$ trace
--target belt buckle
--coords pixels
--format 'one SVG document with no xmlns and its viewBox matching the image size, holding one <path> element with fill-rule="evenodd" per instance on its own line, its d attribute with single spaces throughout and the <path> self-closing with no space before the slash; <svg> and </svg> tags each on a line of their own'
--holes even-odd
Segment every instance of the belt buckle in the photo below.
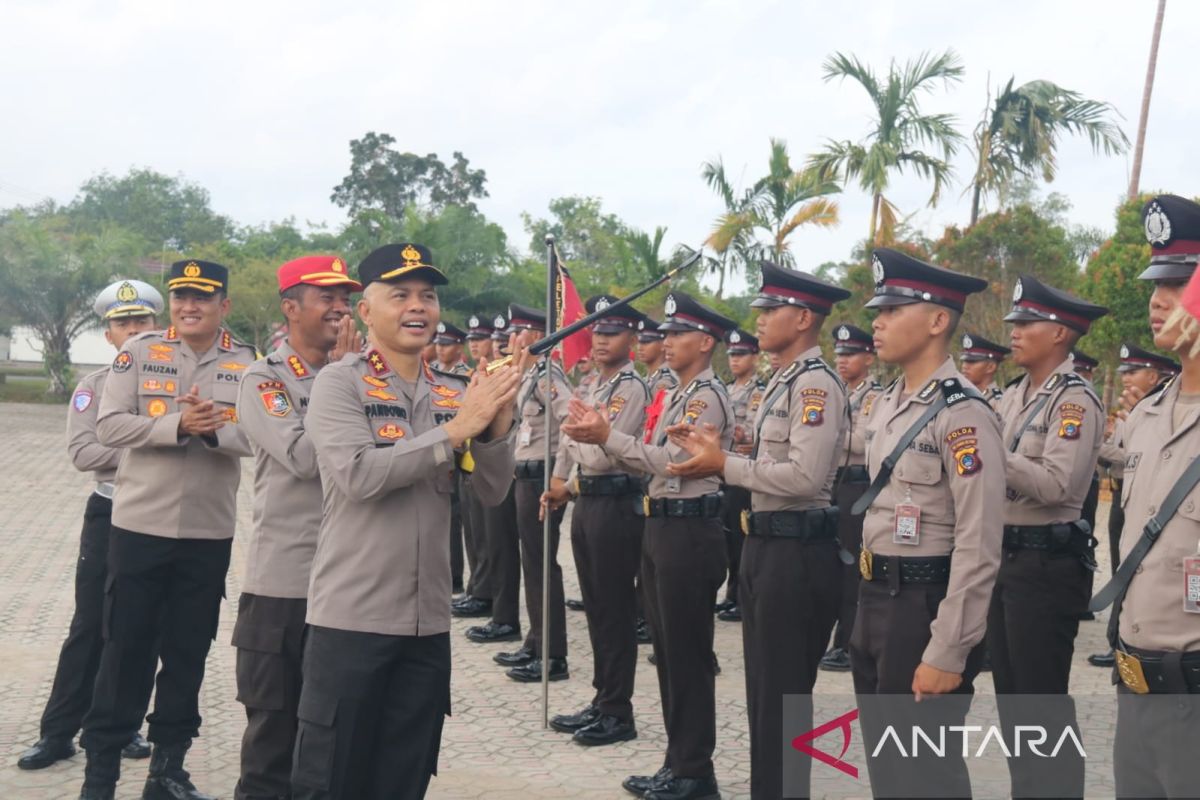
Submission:
<svg viewBox="0 0 1200 800">
<path fill-rule="evenodd" d="M 647 494 L 643 494 L 643 514 L 646 518 L 651 516 L 651 505 L 650 498 Z"/>
<path fill-rule="evenodd" d="M 859 561 L 859 568 L 860 574 L 864 580 L 869 581 L 873 580 L 873 554 L 867 548 L 863 547 L 860 552 Z"/>
<path fill-rule="evenodd" d="M 1115 648 L 1115 657 L 1119 676 L 1126 687 L 1136 694 L 1146 694 L 1150 691 L 1140 660 L 1134 655 Z"/>
<path fill-rule="evenodd" d="M 744 508 L 740 513 L 740 524 L 743 535 L 750 535 L 750 510 Z"/>
</svg>

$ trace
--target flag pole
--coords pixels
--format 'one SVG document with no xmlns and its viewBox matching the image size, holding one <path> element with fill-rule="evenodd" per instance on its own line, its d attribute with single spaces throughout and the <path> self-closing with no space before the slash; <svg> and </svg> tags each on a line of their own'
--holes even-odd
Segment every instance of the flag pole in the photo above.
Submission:
<svg viewBox="0 0 1200 800">
<path fill-rule="evenodd" d="M 548 728 L 548 699 L 550 660 L 550 642 L 549 621 L 553 612 L 549 609 L 550 593 L 551 538 L 552 512 L 547 508 L 543 513 L 543 527 L 541 653 L 542 706 L 543 728 Z M 544 353 L 544 375 L 543 396 L 546 406 L 545 414 L 543 495 L 550 490 L 553 450 L 552 446 L 553 388 L 551 348 Z M 546 335 L 554 333 L 557 320 L 556 288 L 557 276 L 555 246 L 555 237 L 549 233 L 544 238 L 547 251 L 546 318 Z"/>
</svg>

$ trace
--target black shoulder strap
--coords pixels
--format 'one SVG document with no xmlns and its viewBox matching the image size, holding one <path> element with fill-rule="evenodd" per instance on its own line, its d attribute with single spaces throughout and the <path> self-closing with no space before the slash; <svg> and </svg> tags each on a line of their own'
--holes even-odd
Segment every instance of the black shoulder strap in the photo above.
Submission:
<svg viewBox="0 0 1200 800">
<path fill-rule="evenodd" d="M 1120 606 L 1133 576 L 1169 521 L 1187 496 L 1200 482 L 1200 456 L 1194 458 L 1163 500 L 1158 511 L 1144 526 L 1141 536 L 1128 555 L 1123 558 L 1114 576 L 1093 598 L 1089 604 L 1089 609 L 1094 612 L 1102 610 L 1115 601 L 1118 606 L 1110 618 L 1110 641 L 1112 641 L 1113 623 L 1118 617 Z"/>
<path fill-rule="evenodd" d="M 851 508 L 851 514 L 858 515 L 864 513 L 887 484 L 894 469 L 900 458 L 923 429 L 945 408 L 972 399 L 987 403 L 977 389 L 963 385 L 957 378 L 942 380 L 933 379 L 918 394 L 919 398 L 926 399 L 934 393 L 940 385 L 942 392 L 930 402 L 929 406 L 898 441 L 895 447 L 882 461 L 879 469 L 867 490 Z"/>
<path fill-rule="evenodd" d="M 1046 394 L 1039 398 L 1017 432 L 1009 447 L 1010 454 L 1016 452 L 1023 434 L 1039 415 L 1059 388 L 1082 387 L 1088 391 L 1087 383 L 1075 373 L 1053 373 L 1043 385 L 1043 389 L 1047 390 Z"/>
<path fill-rule="evenodd" d="M 1011 380 L 1006 384 L 1005 383 L 1004 389 L 1008 389 L 1016 386 L 1025 376 L 1024 372 Z"/>
<path fill-rule="evenodd" d="M 761 431 L 763 424 L 774 405 L 785 392 L 789 391 L 791 385 L 797 377 L 814 369 L 823 369 L 833 375 L 840 385 L 840 377 L 829 368 L 821 358 L 810 358 L 803 361 L 795 361 L 785 368 L 775 387 L 759 407 L 757 423 L 755 427 L 755 437 L 750 458 L 751 462 L 756 460 L 761 442 Z"/>
</svg>

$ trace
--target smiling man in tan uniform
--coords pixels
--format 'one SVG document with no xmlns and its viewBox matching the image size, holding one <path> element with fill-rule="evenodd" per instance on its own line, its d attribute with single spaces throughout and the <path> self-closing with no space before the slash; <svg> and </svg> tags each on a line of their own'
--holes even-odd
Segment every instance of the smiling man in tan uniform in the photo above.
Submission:
<svg viewBox="0 0 1200 800">
<path fill-rule="evenodd" d="M 298 735 L 291 776 L 295 800 L 404 800 L 422 797 L 436 768 L 442 725 L 450 704 L 450 495 L 455 479 L 455 454 L 469 438 L 475 463 L 474 488 L 485 505 L 502 499 L 512 478 L 511 429 L 517 374 L 507 367 L 490 376 L 477 369 L 471 380 L 434 370 L 420 356 L 441 314 L 436 287 L 448 283 L 424 246 L 405 243 L 382 246 L 366 257 L 357 271 L 365 292 L 356 309 L 369 330 L 367 347 L 323 368 L 314 383 L 306 425 L 320 468 L 325 510 L 311 572 Z"/>
</svg>

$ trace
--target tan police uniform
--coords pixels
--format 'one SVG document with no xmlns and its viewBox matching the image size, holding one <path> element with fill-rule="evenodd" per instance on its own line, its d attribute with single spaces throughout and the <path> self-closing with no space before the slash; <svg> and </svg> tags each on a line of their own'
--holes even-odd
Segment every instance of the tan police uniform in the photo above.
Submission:
<svg viewBox="0 0 1200 800">
<path fill-rule="evenodd" d="M 593 654 L 593 683 L 596 691 L 590 703 L 596 715 L 606 715 L 631 724 L 633 720 L 632 698 L 637 660 L 636 622 L 638 614 L 634 583 L 641 562 L 643 518 L 634 513 L 642 492 L 642 475 L 630 472 L 601 446 L 578 443 L 563 434 L 553 476 L 567 480 L 573 463 L 579 471 L 568 487 L 576 499 L 571 523 L 571 539 Z M 640 437 L 644 427 L 645 408 L 649 401 L 649 389 L 628 361 L 607 380 L 596 379 L 581 400 L 606 414 L 613 429 L 633 437 Z M 608 731 L 596 731 L 596 738 L 601 740 Z"/>
<path fill-rule="evenodd" d="M 528 369 L 523 377 L 517 398 L 517 414 L 519 421 L 515 447 L 516 475 L 514 495 L 529 627 L 524 645 L 535 658 L 522 673 L 540 681 L 540 665 L 537 660 L 547 656 L 551 659 L 566 659 L 567 647 L 562 569 L 557 560 L 561 521 L 565 510 L 561 508 L 551 513 L 550 534 L 550 564 L 549 597 L 542 598 L 544 541 L 543 523 L 539 516 L 546 469 L 554 470 L 556 466 L 545 464 L 546 438 L 549 434 L 551 453 L 558 452 L 561 425 L 566 416 L 572 390 L 560 365 L 550 361 L 551 390 L 548 397 L 545 386 L 545 360 Z M 549 643 L 542 643 L 542 613 L 549 613 Z M 546 420 L 547 413 L 550 417 L 548 435 Z"/>
<path fill-rule="evenodd" d="M 304 425 L 316 369 L 304 361 L 285 338 L 278 349 L 252 365 L 242 377 L 237 409 L 240 423 L 255 455 L 253 528 L 245 547 L 246 558 L 232 643 L 237 650 L 236 672 L 238 699 L 246 708 L 247 726 L 242 738 L 241 771 L 235 793 L 236 800 L 290 792 L 290 776 L 301 684 L 301 664 L 309 575 L 322 517 L 322 488 L 315 450 Z"/>
<path fill-rule="evenodd" d="M 722 489 L 725 504 L 722 521 L 725 530 L 727 555 L 729 564 L 724 599 L 717 607 L 723 611 L 722 619 L 733 621 L 740 619 L 739 598 L 739 574 L 744 534 L 741 529 L 741 514 L 750 508 L 750 491 L 742 487 L 723 484 Z M 755 416 L 764 396 L 766 385 L 757 375 L 753 375 L 743 383 L 732 382 L 726 385 L 734 415 L 734 448 L 749 443 L 753 436 Z M 745 341 L 741 332 L 737 331 L 740 343 Z"/>
</svg>

